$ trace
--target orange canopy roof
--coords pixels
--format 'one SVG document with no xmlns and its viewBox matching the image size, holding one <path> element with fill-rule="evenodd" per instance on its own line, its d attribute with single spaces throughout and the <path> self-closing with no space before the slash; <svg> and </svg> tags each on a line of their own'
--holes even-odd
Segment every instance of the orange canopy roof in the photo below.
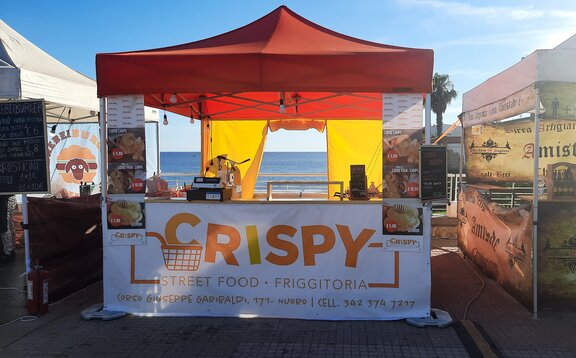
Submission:
<svg viewBox="0 0 576 358">
<path fill-rule="evenodd" d="M 96 55 L 98 96 L 144 94 L 146 105 L 196 117 L 199 111 L 213 119 L 272 118 L 298 117 L 315 118 L 381 118 L 381 93 L 431 93 L 433 62 L 433 51 L 428 49 L 415 49 L 385 45 L 353 38 L 324 28 L 298 15 L 283 5 L 267 15 L 241 28 L 210 38 L 182 45 L 157 49 Z M 284 114 L 278 111 L 280 96 L 285 98 L 288 109 Z M 168 99 L 176 93 L 176 104 Z"/>
</svg>

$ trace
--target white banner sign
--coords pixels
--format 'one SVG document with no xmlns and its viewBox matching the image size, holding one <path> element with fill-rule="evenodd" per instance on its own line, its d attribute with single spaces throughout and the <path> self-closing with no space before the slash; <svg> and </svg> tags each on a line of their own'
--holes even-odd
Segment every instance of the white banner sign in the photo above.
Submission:
<svg viewBox="0 0 576 358">
<path fill-rule="evenodd" d="M 423 103 L 422 96 L 417 94 L 383 94 L 383 129 L 407 129 L 422 128 L 422 119 Z"/>
<path fill-rule="evenodd" d="M 105 245 L 105 308 L 135 314 L 209 316 L 251 316 L 314 319 L 393 319 L 428 316 L 430 307 L 430 261 L 428 252 L 391 252 L 385 250 L 381 228 L 381 205 L 361 204 L 349 205 L 327 204 L 299 205 L 291 204 L 170 203 L 146 203 L 147 216 L 146 227 L 148 239 L 144 246 L 121 246 Z"/>
<path fill-rule="evenodd" d="M 107 152 L 107 183 L 106 222 L 103 226 L 105 239 L 109 245 L 144 245 L 146 241 L 146 212 L 144 198 L 146 175 L 146 157 L 145 114 L 143 95 L 134 95 L 132 96 L 113 96 L 108 98 L 107 117 Z"/>
<path fill-rule="evenodd" d="M 111 96 L 107 97 L 107 124 L 108 128 L 136 128 L 143 127 L 145 122 L 145 112 L 144 99 L 143 95 L 123 95 L 121 96 Z"/>
<path fill-rule="evenodd" d="M 463 119 L 464 127 L 469 127 L 474 125 L 483 124 L 512 117 L 516 115 L 534 110 L 536 93 L 533 86 L 529 86 L 497 102 L 486 105 L 475 110 L 463 113 Z"/>
</svg>

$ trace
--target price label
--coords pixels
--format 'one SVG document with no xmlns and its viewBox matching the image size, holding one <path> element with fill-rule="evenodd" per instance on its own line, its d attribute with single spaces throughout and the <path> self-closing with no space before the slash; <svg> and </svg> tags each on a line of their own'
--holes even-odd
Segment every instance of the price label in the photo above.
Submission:
<svg viewBox="0 0 576 358">
<path fill-rule="evenodd" d="M 112 151 L 112 155 L 113 159 L 118 160 L 119 160 L 123 158 L 124 154 L 123 150 L 119 148 L 114 148 Z"/>
<path fill-rule="evenodd" d="M 209 200 L 220 200 L 221 196 L 220 197 L 220 193 L 206 193 L 206 199 Z"/>
<path fill-rule="evenodd" d="M 144 181 L 141 179 L 137 178 L 133 180 L 131 184 L 131 187 L 134 192 L 142 192 L 144 189 Z"/>
<path fill-rule="evenodd" d="M 391 163 L 395 163 L 399 159 L 399 155 L 397 151 L 392 149 L 393 150 L 389 150 L 386 154 L 386 160 Z"/>
<path fill-rule="evenodd" d="M 384 226 L 387 232 L 395 232 L 397 229 L 397 223 L 395 220 L 387 218 L 384 222 Z"/>
<path fill-rule="evenodd" d="M 122 219 L 119 215 L 115 214 L 112 214 L 109 218 L 109 223 L 113 226 L 120 226 L 122 223 Z"/>
<path fill-rule="evenodd" d="M 406 191 L 406 195 L 409 197 L 418 197 L 419 193 L 419 186 L 417 182 L 410 182 L 407 184 Z"/>
</svg>

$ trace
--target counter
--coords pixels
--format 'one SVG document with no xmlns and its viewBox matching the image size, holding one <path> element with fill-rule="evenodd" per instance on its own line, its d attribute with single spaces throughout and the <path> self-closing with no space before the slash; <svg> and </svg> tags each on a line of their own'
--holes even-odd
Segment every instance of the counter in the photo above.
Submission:
<svg viewBox="0 0 576 358">
<path fill-rule="evenodd" d="M 234 200 L 222 202 L 190 202 L 183 200 L 148 198 L 145 203 L 146 219 L 145 224 L 146 240 L 140 244 L 126 245 L 105 245 L 105 266 L 107 273 L 104 294 L 105 309 L 145 315 L 174 316 L 182 315 L 199 316 L 281 317 L 307 319 L 394 319 L 425 316 L 429 313 L 430 279 L 429 241 L 408 236 L 396 236 L 393 240 L 418 243 L 419 247 L 410 251 L 392 250 L 382 234 L 382 201 L 290 201 Z M 430 237 L 430 232 L 425 232 L 424 237 Z"/>
</svg>

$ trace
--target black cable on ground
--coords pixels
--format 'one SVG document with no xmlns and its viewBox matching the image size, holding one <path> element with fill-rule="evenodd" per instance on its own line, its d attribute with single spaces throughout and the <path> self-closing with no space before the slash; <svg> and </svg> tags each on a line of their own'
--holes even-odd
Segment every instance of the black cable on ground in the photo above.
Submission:
<svg viewBox="0 0 576 358">
<path fill-rule="evenodd" d="M 3 290 L 13 290 L 18 292 L 19 293 L 25 293 L 28 291 L 24 291 L 19 289 L 15 287 L 0 287 L 0 291 Z"/>
<path fill-rule="evenodd" d="M 452 324 L 457 335 L 469 354 L 473 358 L 500 358 L 502 356 L 497 347 L 492 341 L 487 333 L 483 329 L 481 326 L 472 321 L 467 320 L 468 311 L 470 307 L 481 295 L 485 288 L 485 281 L 483 278 L 464 256 L 460 255 L 457 251 L 453 251 L 431 245 L 431 248 L 455 254 L 463 260 L 469 268 L 478 278 L 481 282 L 482 286 L 476 295 L 467 303 L 461 320 Z"/>
<path fill-rule="evenodd" d="M 468 311 L 470 306 L 479 298 L 485 288 L 485 282 L 483 278 L 481 276 L 464 257 L 458 254 L 457 252 L 445 249 L 441 247 L 433 246 L 431 244 L 431 248 L 454 254 L 464 261 L 469 268 L 478 278 L 481 281 L 482 285 L 480 289 L 476 295 L 468 302 L 465 308 L 463 315 L 462 320 L 466 320 Z"/>
<path fill-rule="evenodd" d="M 14 323 L 18 321 L 27 322 L 36 320 L 38 317 L 36 316 L 26 315 L 17 318 L 9 322 L 8 322 L 1 324 L 0 323 L 0 328 L 7 326 Z"/>
</svg>

